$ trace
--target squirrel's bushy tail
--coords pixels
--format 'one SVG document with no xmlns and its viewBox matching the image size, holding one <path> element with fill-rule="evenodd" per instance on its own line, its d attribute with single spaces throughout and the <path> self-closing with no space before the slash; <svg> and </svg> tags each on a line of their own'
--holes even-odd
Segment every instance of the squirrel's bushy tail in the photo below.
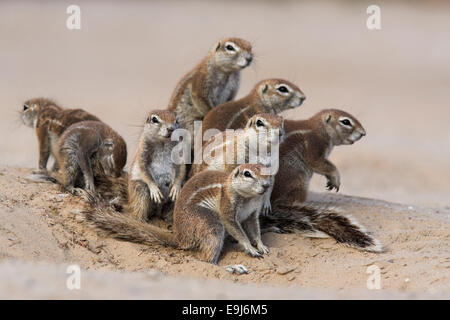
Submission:
<svg viewBox="0 0 450 320">
<path fill-rule="evenodd" d="M 55 184 L 59 183 L 58 178 L 60 177 L 55 174 L 39 173 L 32 173 L 26 178 L 28 179 L 35 182 L 44 182 L 55 183 Z"/>
<path fill-rule="evenodd" d="M 308 237 L 314 237 L 321 238 L 330 237 L 334 238 L 337 242 L 342 243 L 360 250 L 374 252 L 383 252 L 384 249 L 380 241 L 374 238 L 351 216 L 345 216 L 339 213 L 335 209 L 311 205 L 277 205 L 274 209 L 274 216 L 261 217 L 261 225 L 262 229 L 274 229 L 280 233 L 298 233 Z"/>
<path fill-rule="evenodd" d="M 121 211 L 126 207 L 128 200 L 128 189 L 127 191 L 128 183 L 128 177 L 126 173 L 124 173 L 119 177 L 112 177 L 105 175 L 99 175 L 95 176 L 95 183 L 97 195 L 101 198 L 109 202 L 117 211 Z"/>
<path fill-rule="evenodd" d="M 114 177 L 108 176 L 101 171 L 104 169 L 96 169 L 95 172 L 99 172 L 100 174 L 95 175 L 94 179 L 96 188 L 97 196 L 103 199 L 113 205 L 117 211 L 121 211 L 125 208 L 128 201 L 128 174 L 124 171 L 120 177 Z M 28 176 L 28 179 L 37 182 L 49 182 L 63 186 L 63 178 L 60 172 L 56 171 L 50 171 L 46 173 L 35 173 Z M 76 192 L 82 192 L 78 187 Z"/>
<path fill-rule="evenodd" d="M 90 204 L 90 207 L 85 209 L 83 212 L 86 222 L 92 227 L 96 229 L 100 235 L 112 237 L 118 239 L 141 244 L 146 244 L 151 245 L 156 243 L 160 243 L 166 245 L 176 248 L 178 245 L 173 233 L 171 232 L 145 222 L 141 222 L 124 213 L 120 213 L 116 211 L 109 205 L 98 203 L 103 200 L 93 196 L 89 193 L 85 191 L 83 195 Z"/>
</svg>

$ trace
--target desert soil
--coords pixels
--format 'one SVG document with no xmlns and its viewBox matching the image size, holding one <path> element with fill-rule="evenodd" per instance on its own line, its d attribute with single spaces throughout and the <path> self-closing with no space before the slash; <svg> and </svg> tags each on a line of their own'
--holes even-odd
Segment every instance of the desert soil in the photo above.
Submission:
<svg viewBox="0 0 450 320">
<path fill-rule="evenodd" d="M 163 275 L 202 279 L 225 280 L 242 284 L 253 284 L 318 289 L 325 288 L 334 289 L 325 296 L 344 290 L 350 292 L 365 288 L 368 277 L 367 268 L 372 265 L 379 266 L 381 273 L 381 285 L 383 289 L 411 293 L 441 294 L 448 290 L 450 265 L 448 241 L 449 237 L 450 210 L 408 206 L 370 199 L 338 195 L 312 194 L 310 199 L 323 203 L 327 203 L 353 216 L 362 224 L 369 227 L 373 234 L 387 246 L 387 252 L 380 254 L 361 252 L 338 244 L 332 239 L 309 239 L 298 235 L 265 233 L 262 240 L 271 248 L 271 254 L 263 259 L 255 259 L 248 256 L 233 244 L 227 244 L 218 266 L 199 261 L 191 253 L 156 245 L 151 247 L 98 237 L 95 232 L 84 226 L 81 212 L 85 205 L 78 197 L 62 193 L 56 185 L 30 182 L 27 178 L 31 170 L 4 166 L 0 172 L 0 188 L 2 192 L 0 200 L 0 260 L 43 261 L 56 264 L 67 263 L 78 264 L 84 270 L 149 272 L 160 271 Z M 243 263 L 250 273 L 242 275 L 233 275 L 226 271 L 225 266 Z M 261 297 L 255 290 L 254 295 L 247 293 L 247 297 Z M 86 298 L 96 294 L 87 292 Z M 61 297 L 66 297 L 69 293 L 65 292 Z"/>
<path fill-rule="evenodd" d="M 450 74 L 450 7 L 444 1 L 426 2 L 378 1 L 382 11 L 382 30 L 371 31 L 366 28 L 366 8 L 372 2 L 301 2 L 289 1 L 207 2 L 77 1 L 82 9 L 82 30 L 66 30 L 66 2 L 0 1 L 0 7 L 0 174 L 0 298 L 57 298 L 115 298 L 229 298 L 238 292 L 242 298 L 306 298 L 450 297 L 450 132 L 449 128 Z M 103 119 L 125 137 L 130 155 L 134 152 L 142 121 L 149 110 L 165 106 L 178 79 L 199 60 L 218 38 L 229 35 L 243 37 L 254 42 L 255 63 L 244 72 L 238 97 L 244 96 L 257 81 L 270 77 L 283 77 L 299 85 L 308 97 L 302 108 L 283 113 L 286 118 L 303 119 L 324 108 L 341 108 L 355 115 L 366 128 L 368 135 L 355 145 L 336 148 L 330 156 L 341 172 L 342 188 L 338 194 L 325 191 L 325 179 L 316 176 L 312 182 L 310 200 L 327 203 L 353 216 L 384 243 L 388 251 L 381 254 L 366 253 L 342 246 L 329 239 L 307 239 L 297 235 L 264 234 L 264 240 L 271 249 L 271 255 L 261 260 L 249 258 L 233 244 L 227 246 L 217 267 L 199 261 L 189 253 L 158 246 L 150 247 L 100 238 L 80 221 L 81 201 L 50 184 L 30 182 L 27 178 L 37 163 L 37 144 L 34 132 L 20 123 L 18 112 L 26 99 L 37 96 L 51 97 L 66 107 L 82 107 Z M 83 269 L 82 291 L 67 291 L 65 268 L 69 264 L 79 264 Z M 367 290 L 367 266 L 376 265 L 381 269 L 381 292 Z M 246 275 L 230 275 L 223 267 L 237 263 L 246 265 L 250 272 Z"/>
</svg>

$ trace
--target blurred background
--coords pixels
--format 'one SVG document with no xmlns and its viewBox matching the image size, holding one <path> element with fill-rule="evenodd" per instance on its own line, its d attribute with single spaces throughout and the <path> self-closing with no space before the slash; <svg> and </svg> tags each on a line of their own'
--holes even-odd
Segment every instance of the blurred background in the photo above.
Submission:
<svg viewBox="0 0 450 320">
<path fill-rule="evenodd" d="M 341 193 L 426 206 L 450 208 L 450 131 L 449 127 L 450 75 L 450 4 L 446 1 L 144 1 L 9 1 L 1 0 L 0 6 L 0 166 L 36 167 L 38 155 L 35 133 L 20 123 L 18 113 L 25 100 L 37 96 L 50 97 L 64 107 L 81 107 L 101 118 L 125 137 L 131 158 L 146 114 L 151 109 L 164 108 L 178 80 L 204 57 L 218 39 L 228 36 L 242 37 L 252 42 L 256 56 L 255 63 L 243 72 L 242 83 L 238 98 L 246 95 L 256 82 L 265 78 L 278 77 L 293 81 L 305 92 L 308 98 L 300 109 L 282 114 L 288 119 L 304 119 L 324 108 L 341 108 L 356 116 L 366 128 L 368 135 L 355 145 L 335 148 L 330 158 L 339 167 L 342 182 Z M 381 30 L 370 30 L 366 27 L 367 7 L 373 3 L 381 7 Z M 81 7 L 81 30 L 66 29 L 67 6 L 75 4 Z M 326 192 L 324 177 L 314 177 L 311 190 Z"/>
</svg>

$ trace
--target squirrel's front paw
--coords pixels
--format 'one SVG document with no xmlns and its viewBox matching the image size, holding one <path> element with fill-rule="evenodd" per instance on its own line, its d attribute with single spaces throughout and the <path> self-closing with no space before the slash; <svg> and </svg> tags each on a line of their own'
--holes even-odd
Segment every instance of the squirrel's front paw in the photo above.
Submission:
<svg viewBox="0 0 450 320">
<path fill-rule="evenodd" d="M 263 206 L 261 213 L 262 216 L 266 216 L 270 214 L 272 211 L 272 209 L 270 199 L 266 200 Z"/>
<path fill-rule="evenodd" d="M 333 175 L 335 176 L 331 176 L 327 177 L 327 189 L 330 190 L 336 189 L 336 192 L 338 192 L 340 187 L 340 179 L 339 175 Z"/>
<path fill-rule="evenodd" d="M 151 186 L 153 187 L 149 187 L 149 190 L 151 199 L 153 202 L 158 204 L 162 202 L 163 196 L 163 195 L 157 186 Z"/>
<path fill-rule="evenodd" d="M 169 195 L 170 199 L 174 202 L 176 199 L 181 189 L 181 184 L 176 184 L 174 185 L 173 185 L 170 191 Z"/>
</svg>

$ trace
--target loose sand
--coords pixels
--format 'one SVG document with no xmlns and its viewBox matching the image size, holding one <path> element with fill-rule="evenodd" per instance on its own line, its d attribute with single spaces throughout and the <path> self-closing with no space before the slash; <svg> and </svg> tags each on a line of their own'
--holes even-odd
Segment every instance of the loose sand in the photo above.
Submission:
<svg viewBox="0 0 450 320">
<path fill-rule="evenodd" d="M 450 135 L 449 124 L 450 78 L 449 7 L 443 1 L 430 3 L 382 2 L 382 30 L 369 32 L 365 26 L 367 2 L 316 3 L 276 2 L 142 2 L 78 2 L 82 9 L 82 31 L 70 31 L 65 28 L 66 4 L 62 2 L 1 1 L 0 6 L 0 111 L 0 297 L 5 298 L 132 297 L 139 298 L 226 298 L 237 292 L 244 298 L 309 298 L 450 297 Z M 256 58 L 254 65 L 244 72 L 239 97 L 245 95 L 256 82 L 266 77 L 283 77 L 297 83 L 308 96 L 302 108 L 282 115 L 294 119 L 305 118 L 325 107 L 342 108 L 358 117 L 369 134 L 355 145 L 336 148 L 330 158 L 341 171 L 342 187 L 338 194 L 325 192 L 325 179 L 314 177 L 310 199 L 331 204 L 355 217 L 386 245 L 388 252 L 381 254 L 365 253 L 339 245 L 329 239 L 307 239 L 297 235 L 264 234 L 264 240 L 273 253 L 262 260 L 249 258 L 234 245 L 227 246 L 218 267 L 203 263 L 188 253 L 159 246 L 149 247 L 101 238 L 77 220 L 80 200 L 70 195 L 61 194 L 55 185 L 29 182 L 26 178 L 37 163 L 37 143 L 33 131 L 19 124 L 17 112 L 25 99 L 36 96 L 50 97 L 67 107 L 79 106 L 99 116 L 125 137 L 130 155 L 134 152 L 141 122 L 148 110 L 165 106 L 178 79 L 191 68 L 217 39 L 228 34 L 253 41 Z M 65 288 L 65 265 L 78 263 L 83 269 L 83 288 L 78 294 Z M 376 264 L 381 270 L 381 293 L 367 290 L 367 267 Z M 249 267 L 249 275 L 230 275 L 223 267 L 237 262 Z M 235 285 L 246 285 L 237 291 Z"/>
<path fill-rule="evenodd" d="M 243 284 L 259 284 L 314 289 L 331 289 L 324 297 L 352 297 L 352 291 L 365 289 L 368 277 L 367 268 L 372 265 L 379 266 L 381 273 L 381 287 L 385 289 L 417 294 L 421 297 L 448 294 L 450 260 L 448 243 L 449 237 L 450 210 L 407 206 L 370 199 L 338 195 L 311 194 L 312 200 L 330 204 L 352 215 L 387 246 L 387 252 L 380 254 L 361 252 L 338 244 L 332 239 L 309 239 L 293 234 L 282 235 L 271 233 L 264 234 L 263 241 L 271 248 L 271 254 L 263 259 L 250 258 L 234 245 L 229 244 L 225 249 L 218 266 L 199 261 L 188 252 L 176 250 L 157 245 L 150 247 L 97 237 L 95 232 L 84 226 L 80 212 L 84 208 L 80 198 L 61 193 L 56 185 L 45 183 L 32 183 L 26 178 L 31 170 L 6 167 L 0 170 L 0 188 L 2 192 L 0 200 L 0 258 L 34 262 L 43 261 L 56 264 L 67 263 L 79 264 L 82 269 L 134 271 L 146 272 L 150 269 L 158 270 L 166 275 L 187 278 L 226 280 Z M 243 264 L 250 270 L 248 275 L 233 275 L 227 272 L 224 267 L 232 264 Z M 107 283 L 100 284 L 99 292 L 89 292 L 78 294 L 82 297 L 100 297 L 106 286 L 112 285 Z M 242 294 L 248 298 L 277 296 L 250 290 Z M 52 293 L 59 297 L 71 296 L 66 291 L 54 292 L 55 288 L 43 292 L 44 297 Z M 317 297 L 316 291 L 300 291 L 293 297 Z M 189 290 L 175 289 L 173 297 L 189 297 Z M 137 296 L 157 298 L 157 293 L 145 292 Z M 66 285 L 60 273 L 55 272 L 62 288 Z M 116 292 L 104 297 L 125 297 Z M 230 288 L 223 291 L 224 297 L 230 297 Z M 43 269 L 32 274 L 39 279 Z M 281 291 L 279 298 L 290 297 Z M 219 294 L 220 290 L 216 287 L 211 293 Z M 20 286 L 21 282 L 12 281 L 10 277 L 5 278 Z M 208 297 L 197 292 L 194 297 Z M 160 297 L 169 298 L 170 294 L 166 292 Z M 373 297 L 366 292 L 362 297 Z M 220 283 L 208 284 L 213 288 Z M 51 277 L 50 272 L 42 277 Z M 36 297 L 35 292 L 28 297 Z"/>
</svg>

